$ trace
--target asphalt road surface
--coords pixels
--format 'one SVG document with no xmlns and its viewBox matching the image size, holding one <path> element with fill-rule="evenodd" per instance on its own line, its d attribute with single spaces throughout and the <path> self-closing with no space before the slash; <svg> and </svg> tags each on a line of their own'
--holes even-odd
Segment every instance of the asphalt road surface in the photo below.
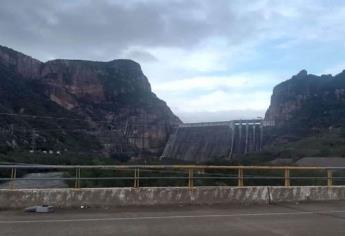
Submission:
<svg viewBox="0 0 345 236">
<path fill-rule="evenodd" d="M 0 211 L 0 236 L 46 236 L 68 235 L 79 236 L 90 236 L 119 235 L 123 236 L 132 235 L 141 236 L 168 235 L 181 236 L 185 235 L 192 236 L 198 236 L 209 235 L 214 236 L 253 235 L 257 236 L 282 235 L 310 235 L 314 236 L 319 235 L 345 235 L 345 201 L 327 202 L 297 204 L 293 203 L 287 204 L 246 206 L 240 205 L 192 206 L 130 208 L 96 209 L 84 209 L 58 210 L 54 213 L 24 213 L 20 211 Z"/>
</svg>

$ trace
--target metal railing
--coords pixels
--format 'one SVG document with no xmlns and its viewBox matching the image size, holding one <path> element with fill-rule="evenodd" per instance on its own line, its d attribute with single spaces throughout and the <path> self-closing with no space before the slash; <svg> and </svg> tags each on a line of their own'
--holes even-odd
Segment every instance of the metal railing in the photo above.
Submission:
<svg viewBox="0 0 345 236">
<path fill-rule="evenodd" d="M 137 188 L 145 186 L 142 182 L 148 182 L 155 187 L 162 185 L 153 181 L 158 180 L 164 183 L 164 181 L 183 181 L 182 186 L 187 186 L 191 189 L 198 186 L 211 186 L 206 180 L 222 180 L 221 185 L 236 186 L 253 186 L 262 185 L 256 181 L 261 180 L 268 183 L 273 181 L 277 185 L 281 185 L 286 187 L 293 186 L 292 181 L 303 180 L 311 180 L 315 181 L 320 185 L 333 186 L 335 181 L 340 182 L 345 180 L 345 167 L 308 167 L 286 166 L 220 166 L 198 165 L 92 165 L 11 165 L 0 165 L 0 182 L 8 182 L 8 189 L 16 189 L 16 182 L 19 180 L 41 181 L 60 180 L 69 182 L 69 187 L 78 189 L 84 187 L 82 181 L 105 181 L 109 180 L 121 182 L 126 181 L 133 182 L 125 187 L 132 187 Z M 18 171 L 24 175 L 30 173 L 48 173 L 54 171 L 65 173 L 63 177 L 49 178 L 23 178 L 18 176 Z M 91 171 L 98 171 L 98 175 L 92 175 L 85 173 Z M 102 173 L 107 173 L 108 175 L 102 177 Z M 200 181 L 196 185 L 195 181 Z M 294 175 L 290 174 L 294 171 Z M 119 175 L 120 171 L 123 174 Z"/>
</svg>

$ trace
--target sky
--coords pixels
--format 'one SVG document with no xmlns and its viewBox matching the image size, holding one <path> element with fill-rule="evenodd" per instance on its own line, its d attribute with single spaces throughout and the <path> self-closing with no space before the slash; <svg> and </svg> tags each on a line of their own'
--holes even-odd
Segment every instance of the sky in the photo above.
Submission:
<svg viewBox="0 0 345 236">
<path fill-rule="evenodd" d="M 44 61 L 58 58 L 106 61 L 121 58 L 131 59 L 140 63 L 151 84 L 153 91 L 185 122 L 218 121 L 262 117 L 269 105 L 273 87 L 303 69 L 312 74 L 336 74 L 345 69 L 345 1 L 341 0 L 175 0 L 64 0 L 57 1 L 36 0 L 1 0 L 0 11 L 0 45 L 7 46 Z"/>
</svg>

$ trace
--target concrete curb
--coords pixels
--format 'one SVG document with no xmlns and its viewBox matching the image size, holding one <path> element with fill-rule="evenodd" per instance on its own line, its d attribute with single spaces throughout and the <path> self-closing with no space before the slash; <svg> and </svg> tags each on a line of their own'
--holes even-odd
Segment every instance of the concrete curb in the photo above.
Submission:
<svg viewBox="0 0 345 236">
<path fill-rule="evenodd" d="M 108 207 L 131 206 L 179 205 L 222 204 L 263 204 L 283 202 L 321 201 L 340 200 L 345 200 L 345 186 L 335 186 L 333 187 L 319 186 L 279 187 L 256 186 L 258 187 L 199 187 L 191 189 L 183 187 L 157 187 L 129 188 L 106 188 L 64 189 L 29 189 L 7 190 L 0 190 L 0 209 L 15 209 L 24 208 L 29 206 L 46 204 L 61 208 L 70 208 L 79 207 L 85 205 L 92 207 Z"/>
</svg>

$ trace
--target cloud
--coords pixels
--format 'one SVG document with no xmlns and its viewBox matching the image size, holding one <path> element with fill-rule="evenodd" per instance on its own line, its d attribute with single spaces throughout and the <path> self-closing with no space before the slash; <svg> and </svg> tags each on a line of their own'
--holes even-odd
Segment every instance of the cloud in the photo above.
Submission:
<svg viewBox="0 0 345 236">
<path fill-rule="evenodd" d="M 243 87 L 248 83 L 248 79 L 241 77 L 221 77 L 209 76 L 207 77 L 195 77 L 190 79 L 170 81 L 156 85 L 155 90 L 159 92 L 183 92 L 197 90 L 202 90 L 207 91 L 221 88 L 226 89 L 236 88 Z"/>
<path fill-rule="evenodd" d="M 153 89 L 159 96 L 164 98 L 177 115 L 185 122 L 217 121 L 224 120 L 238 119 L 255 118 L 259 116 L 263 117 L 266 110 L 270 102 L 271 90 L 266 88 L 272 88 L 278 83 L 286 78 L 282 77 L 278 74 L 265 72 L 247 73 L 230 74 L 222 76 L 200 76 L 176 80 L 172 80 L 153 84 Z"/>
<path fill-rule="evenodd" d="M 224 110 L 213 112 L 203 111 L 205 112 L 179 112 L 178 114 L 180 118 L 183 122 L 189 123 L 196 122 L 209 122 L 226 121 L 238 119 L 251 119 L 260 117 L 264 117 L 265 111 L 265 110 L 243 109 L 239 109 L 241 110 Z"/>
<path fill-rule="evenodd" d="M 343 63 L 337 64 L 323 70 L 322 73 L 323 74 L 329 74 L 336 75 L 340 73 L 344 70 L 345 70 L 345 62 Z"/>
<path fill-rule="evenodd" d="M 281 12 L 274 11 L 266 1 L 253 1 L 257 4 L 243 4 L 239 1 L 217 0 L 219 1 L 196 0 L 182 1 L 178 0 L 156 1 L 127 1 L 113 0 L 55 1 L 37 0 L 33 1 L 3 0 L 0 9 L 0 33 L 2 37 L 0 42 L 4 44 L 10 43 L 12 47 L 23 49 L 27 52 L 32 52 L 44 60 L 46 51 L 59 57 L 74 57 L 78 54 L 80 58 L 112 59 L 131 47 L 170 48 L 177 48 L 190 50 L 201 45 L 206 40 L 214 38 L 223 38 L 227 44 L 237 45 L 253 39 L 258 40 L 260 36 L 266 34 L 267 23 L 273 15 L 278 18 L 284 16 Z M 103 54 L 98 53 L 98 48 L 102 48 Z M 209 56 L 211 52 L 207 52 L 204 57 Z"/>
<path fill-rule="evenodd" d="M 123 53 L 122 57 L 125 58 L 127 58 L 138 61 L 139 62 L 156 62 L 157 60 L 157 58 L 149 52 L 142 49 L 131 49 Z"/>
<path fill-rule="evenodd" d="M 214 114 L 205 116 L 212 119 L 213 115 L 229 114 L 230 110 L 237 111 L 243 110 L 244 114 L 260 115 L 267 108 L 272 88 L 277 83 L 288 78 L 302 68 L 307 68 L 310 73 L 321 72 L 337 73 L 344 69 L 344 56 L 345 28 L 343 24 L 345 17 L 345 2 L 340 0 L 291 0 L 287 1 L 273 0 L 253 0 L 249 1 L 237 0 L 163 0 L 66 0 L 56 1 L 38 0 L 32 1 L 2 0 L 0 10 L 0 44 L 8 46 L 33 56 L 44 61 L 56 58 L 66 58 L 96 60 L 111 60 L 117 58 L 129 58 L 140 62 L 152 85 L 153 90 L 171 106 L 173 111 L 181 115 L 196 112 L 195 118 L 197 121 L 199 112 Z"/>
<path fill-rule="evenodd" d="M 193 91 L 202 91 L 225 90 L 249 90 L 255 88 L 262 87 L 276 83 L 278 81 L 277 76 L 269 73 L 255 74 L 244 73 L 242 74 L 238 74 L 222 76 L 200 76 L 187 79 L 183 79 L 164 82 L 156 84 L 154 88 L 156 92 L 165 93 L 170 92 L 181 93 Z"/>
<path fill-rule="evenodd" d="M 240 37 L 240 34 L 248 33 L 244 24 L 241 28 L 236 22 L 241 21 L 235 14 L 228 1 L 218 1 L 211 5 L 209 1 L 199 1 L 195 0 L 185 1 L 129 1 L 125 4 L 121 1 L 116 0 L 112 1 L 101 0 L 95 1 L 53 1 L 37 0 L 33 3 L 29 1 L 5 0 L 1 2 L 0 15 L 0 33 L 2 37 L 1 43 L 12 43 L 8 46 L 24 48 L 23 43 L 27 51 L 33 51 L 41 57 L 45 55 L 42 51 L 49 49 L 50 53 L 63 57 L 71 57 L 77 54 L 84 58 L 102 57 L 85 49 L 102 47 L 105 53 L 102 59 L 118 55 L 123 51 L 133 46 L 190 48 L 198 44 L 206 38 L 225 34 L 232 30 L 234 39 Z"/>
<path fill-rule="evenodd" d="M 223 76 L 214 76 L 194 77 L 185 79 L 168 81 L 160 83 L 153 84 L 153 90 L 167 101 L 169 105 L 174 111 L 184 122 L 201 121 L 217 121 L 221 120 L 253 118 L 260 116 L 264 116 L 264 112 L 267 108 L 270 101 L 271 89 L 266 88 L 271 88 L 283 79 L 278 75 L 265 72 L 251 74 L 247 73 L 234 74 Z"/>
<path fill-rule="evenodd" d="M 345 30 L 342 25 L 345 13 L 344 3 L 340 1 L 326 1 L 315 0 L 298 1 L 254 0 L 249 2 L 220 0 L 215 1 L 205 0 L 191 0 L 187 1 L 175 0 L 160 1 L 156 0 L 130 0 L 126 1 L 114 0 L 72 0 L 53 1 L 39 0 L 31 1 L 9 0 L 2 0 L 0 11 L 0 43 L 17 48 L 37 56 L 43 60 L 47 59 L 47 54 L 59 57 L 78 57 L 86 59 L 104 60 L 112 59 L 133 47 L 150 48 L 177 48 L 185 50 L 192 50 L 201 46 L 218 44 L 207 40 L 222 39 L 225 49 L 230 45 L 234 48 L 247 43 L 252 44 L 261 42 L 268 39 L 287 37 L 292 41 L 321 40 L 333 40 L 344 39 Z M 201 67 L 207 59 L 212 60 L 218 57 L 210 48 L 204 48 L 199 57 Z"/>
<path fill-rule="evenodd" d="M 202 111 L 209 111 L 214 112 L 224 110 L 239 110 L 252 109 L 254 108 L 262 110 L 267 108 L 269 96 L 272 92 L 258 92 L 244 93 L 240 92 L 232 93 L 227 93 L 223 91 L 216 91 L 200 96 L 194 99 L 190 99 L 184 102 L 180 110 L 185 111 L 193 111 L 197 112 Z"/>
</svg>

